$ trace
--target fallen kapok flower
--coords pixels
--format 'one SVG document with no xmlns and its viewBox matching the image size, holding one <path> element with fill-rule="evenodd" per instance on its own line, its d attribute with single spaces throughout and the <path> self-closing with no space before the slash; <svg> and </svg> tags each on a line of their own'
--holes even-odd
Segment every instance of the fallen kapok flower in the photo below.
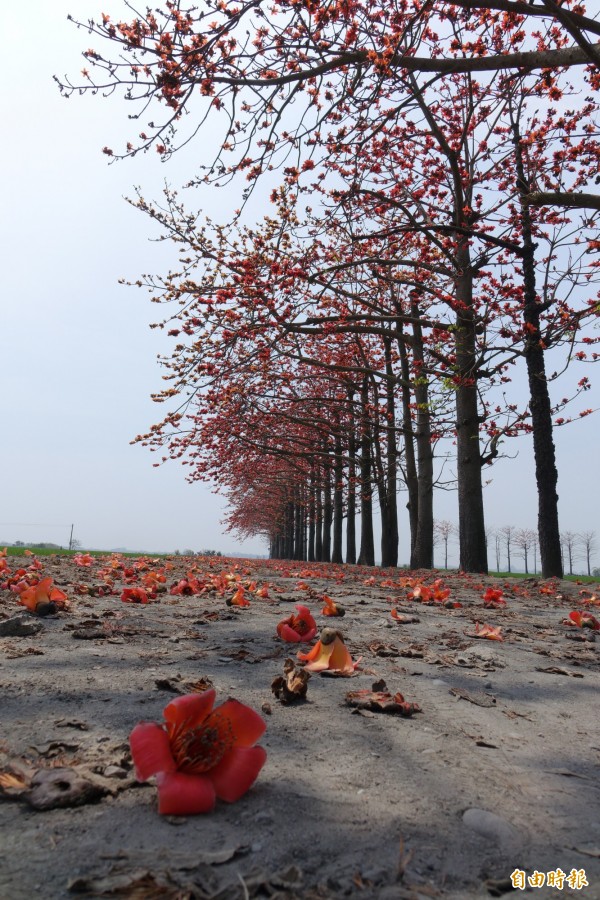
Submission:
<svg viewBox="0 0 600 900">
<path fill-rule="evenodd" d="M 407 615 L 403 614 L 399 614 L 396 608 L 393 608 L 390 613 L 393 618 L 400 624 L 408 624 L 417 623 L 421 620 L 416 616 Z"/>
<path fill-rule="evenodd" d="M 584 589 L 585 590 L 580 591 L 581 598 L 581 602 L 587 606 L 600 606 L 600 598 L 596 594 L 592 594 L 588 591 Z"/>
<path fill-rule="evenodd" d="M 149 601 L 149 597 L 146 591 L 139 587 L 134 587 L 132 588 L 124 588 L 121 597 L 122 602 L 147 604 Z"/>
<path fill-rule="evenodd" d="M 73 557 L 73 562 L 77 565 L 83 567 L 90 567 L 93 565 L 94 559 L 90 554 L 78 554 Z"/>
<path fill-rule="evenodd" d="M 431 601 L 431 590 L 426 586 L 421 584 L 417 584 L 414 588 L 408 595 L 408 599 L 417 600 L 424 603 L 427 603 Z"/>
<path fill-rule="evenodd" d="M 297 668 L 291 659 L 286 659 L 284 663 L 284 674 L 276 677 L 271 684 L 271 689 L 276 698 L 285 704 L 296 702 L 306 698 L 308 682 L 310 678 L 310 672 L 303 668 Z"/>
<path fill-rule="evenodd" d="M 196 579 L 189 574 L 187 578 L 183 578 L 178 582 L 171 586 L 169 593 L 173 595 L 183 595 L 187 596 L 201 593 L 202 588 Z"/>
<path fill-rule="evenodd" d="M 434 602 L 443 604 L 446 601 L 450 594 L 450 588 L 445 587 L 441 579 L 436 579 L 433 583 L 430 590 L 431 594 L 431 598 Z"/>
<path fill-rule="evenodd" d="M 310 642 L 315 636 L 317 632 L 317 625 L 309 609 L 305 606 L 301 604 L 296 604 L 298 615 L 292 615 L 280 622 L 277 626 L 277 633 L 280 638 L 287 642 Z"/>
<path fill-rule="evenodd" d="M 574 625 L 581 628 L 589 628 L 595 630 L 600 630 L 600 622 L 590 613 L 586 612 L 572 611 L 569 615 L 568 619 L 564 620 L 563 624 Z"/>
<path fill-rule="evenodd" d="M 324 604 L 325 604 L 321 611 L 323 615 L 330 617 L 342 617 L 345 615 L 345 611 L 344 607 L 337 603 L 325 593 L 322 598 Z"/>
<path fill-rule="evenodd" d="M 357 709 L 394 714 L 398 714 L 403 717 L 411 717 L 414 713 L 423 711 L 417 703 L 410 703 L 405 700 L 402 694 L 398 692 L 392 695 L 386 688 L 385 682 L 376 684 L 381 690 L 373 690 L 365 689 L 349 692 L 345 695 L 345 703 Z"/>
<path fill-rule="evenodd" d="M 476 622 L 475 627 L 475 633 L 467 636 L 485 639 L 503 641 L 504 639 L 501 634 L 501 626 L 496 627 Z"/>
<path fill-rule="evenodd" d="M 240 585 L 232 597 L 227 599 L 226 602 L 227 606 L 247 607 L 250 606 L 250 601 L 246 598 L 244 589 L 242 585 Z"/>
<path fill-rule="evenodd" d="M 46 615 L 59 609 L 64 609 L 69 606 L 67 595 L 61 590 L 53 586 L 52 579 L 49 575 L 36 584 L 28 587 L 20 592 L 19 597 L 19 602 L 32 612 L 41 615 Z"/>
<path fill-rule="evenodd" d="M 299 660 L 306 662 L 305 669 L 311 672 L 331 671 L 346 676 L 353 674 L 360 661 L 353 662 L 351 657 L 344 643 L 342 635 L 339 631 L 326 627 L 322 631 L 319 639 L 310 652 L 304 653 L 298 652 L 297 656 Z"/>
<path fill-rule="evenodd" d="M 488 608 L 498 608 L 506 606 L 506 601 L 503 597 L 503 593 L 501 589 L 495 589 L 489 586 L 483 596 L 484 605 Z"/>
<path fill-rule="evenodd" d="M 145 781 L 156 775 L 159 800 L 158 813 L 169 815 L 190 815 L 212 811 L 217 798 L 233 803 L 247 792 L 258 776 L 266 760 L 265 748 L 255 745 L 266 729 L 265 721 L 253 709 L 231 698 L 214 709 L 215 691 L 211 690 L 177 697 L 164 708 L 164 724 L 142 722 L 135 727 L 130 736 L 130 745 L 138 781 Z"/>
</svg>

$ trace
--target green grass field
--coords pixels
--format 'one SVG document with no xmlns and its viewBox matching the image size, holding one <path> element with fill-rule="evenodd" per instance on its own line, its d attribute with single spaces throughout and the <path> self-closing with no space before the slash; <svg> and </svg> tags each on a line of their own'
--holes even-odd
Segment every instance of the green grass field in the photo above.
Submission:
<svg viewBox="0 0 600 900">
<path fill-rule="evenodd" d="M 160 558 L 171 554 L 146 553 L 136 552 L 122 552 L 89 550 L 71 550 L 53 547 L 54 548 L 31 546 L 7 547 L 7 556 L 25 557 L 29 555 L 24 552 L 27 550 L 31 551 L 35 556 L 44 557 L 56 555 L 65 556 L 73 556 L 84 553 L 89 554 L 94 557 L 109 557 L 115 555 L 136 558 L 142 556 L 146 556 L 156 558 Z"/>
</svg>

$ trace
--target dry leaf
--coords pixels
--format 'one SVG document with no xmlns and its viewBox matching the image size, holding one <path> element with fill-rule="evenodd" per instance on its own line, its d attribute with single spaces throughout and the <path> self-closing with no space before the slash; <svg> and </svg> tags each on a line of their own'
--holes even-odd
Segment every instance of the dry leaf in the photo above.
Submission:
<svg viewBox="0 0 600 900">
<path fill-rule="evenodd" d="M 458 688 L 451 688 L 448 692 L 459 698 L 466 700 L 475 705 L 482 707 L 490 708 L 496 706 L 496 698 L 488 694 L 473 694 Z"/>
<path fill-rule="evenodd" d="M 345 702 L 349 705 L 358 709 L 384 713 L 397 714 L 403 717 L 410 717 L 416 712 L 422 711 L 418 704 L 406 702 L 401 693 L 397 692 L 393 696 L 386 688 L 385 682 L 381 681 L 372 686 L 379 690 L 370 690 L 366 689 L 348 692 L 345 697 Z"/>
<path fill-rule="evenodd" d="M 308 683 L 310 676 L 310 672 L 303 668 L 297 668 L 291 659 L 286 659 L 284 663 L 284 672 L 283 676 L 278 676 L 272 681 L 271 689 L 274 695 L 284 704 L 293 703 L 306 698 Z"/>
<path fill-rule="evenodd" d="M 23 774 L 12 771 L 0 771 L 0 793 L 4 794 L 9 797 L 17 797 L 27 789 L 28 785 L 28 780 Z"/>
<path fill-rule="evenodd" d="M 574 672 L 564 668 L 556 666 L 551 666 L 547 667 L 536 667 L 536 671 L 553 674 L 558 674 L 578 678 L 584 678 L 583 674 L 578 672 Z"/>
<path fill-rule="evenodd" d="M 40 769 L 32 778 L 30 790 L 23 796 L 33 808 L 44 811 L 52 809 L 78 806 L 99 801 L 108 792 L 102 786 L 87 779 L 71 768 Z"/>
</svg>

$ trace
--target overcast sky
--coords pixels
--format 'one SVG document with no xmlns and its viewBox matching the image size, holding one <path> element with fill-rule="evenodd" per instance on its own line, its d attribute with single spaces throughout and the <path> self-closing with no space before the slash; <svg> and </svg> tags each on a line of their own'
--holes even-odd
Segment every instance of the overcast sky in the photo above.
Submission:
<svg viewBox="0 0 600 900">
<path fill-rule="evenodd" d="M 2 89 L 0 103 L 3 139 L 0 149 L 2 180 L 1 221 L 0 354 L 3 478 L 0 493 L 0 540 L 69 542 L 70 528 L 86 548 L 108 549 L 118 547 L 151 551 L 213 548 L 225 552 L 265 553 L 260 539 L 239 544 L 221 526 L 225 506 L 206 486 L 187 484 L 184 468 L 174 463 L 153 469 L 154 455 L 128 442 L 160 418 L 161 410 L 148 397 L 162 385 L 156 355 L 171 348 L 165 333 L 148 329 L 158 311 L 143 291 L 118 285 L 120 277 L 134 279 L 143 272 L 160 272 L 168 268 L 169 248 L 153 241 L 149 220 L 124 202 L 138 184 L 147 198 L 157 197 L 165 180 L 180 186 L 192 175 L 194 161 L 217 137 L 207 132 L 193 149 L 163 165 L 155 153 L 108 166 L 102 146 L 123 146 L 129 135 L 126 106 L 118 98 L 61 97 L 52 75 L 68 73 L 75 77 L 86 63 L 79 54 L 95 41 L 67 21 L 69 11 L 84 20 L 108 11 L 113 19 L 127 18 L 121 3 L 110 0 L 102 7 L 88 0 L 29 0 L 25 10 L 12 3 L 3 13 Z M 600 421 L 597 415 L 557 432 L 561 529 L 577 531 L 595 529 L 599 505 L 597 467 Z M 514 456 L 489 469 L 485 515 L 490 526 L 513 523 L 521 527 L 536 527 L 536 494 L 530 438 L 508 446 Z M 444 493 L 436 500 L 435 518 L 456 520 L 456 494 Z M 407 522 L 401 495 L 401 561 L 408 559 Z M 221 196 L 201 197 L 206 212 L 219 219 Z M 600 379 L 588 368 L 575 370 L 557 390 L 561 394 L 584 374 Z M 597 386 L 586 397 L 584 406 L 600 406 Z"/>
</svg>

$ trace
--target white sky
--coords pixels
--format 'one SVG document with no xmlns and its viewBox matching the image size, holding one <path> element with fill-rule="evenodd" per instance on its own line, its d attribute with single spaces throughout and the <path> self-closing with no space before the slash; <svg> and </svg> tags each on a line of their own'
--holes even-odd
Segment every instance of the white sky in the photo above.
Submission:
<svg viewBox="0 0 600 900">
<path fill-rule="evenodd" d="M 69 12 L 84 20 L 108 11 L 113 19 L 127 16 L 118 0 L 107 0 L 105 8 L 88 0 L 29 0 L 25 12 L 13 3 L 3 13 L 2 89 L 0 104 L 3 138 L 0 148 L 1 167 L 0 236 L 3 263 L 0 274 L 0 358 L 3 484 L 0 490 L 0 540 L 68 542 L 71 526 L 84 547 L 106 549 L 117 547 L 151 551 L 213 548 L 226 552 L 264 553 L 264 544 L 258 540 L 237 544 L 221 525 L 225 504 L 206 487 L 185 482 L 185 469 L 175 463 L 153 469 L 154 455 L 128 442 L 160 418 L 162 411 L 148 397 L 162 385 L 155 356 L 172 348 L 164 332 L 147 328 L 159 311 L 143 291 L 118 285 L 119 277 L 134 279 L 141 273 L 167 269 L 168 248 L 151 240 L 150 221 L 123 201 L 139 184 L 147 198 L 158 197 L 165 179 L 178 186 L 191 176 L 193 164 L 216 137 L 207 132 L 192 148 L 164 165 L 155 154 L 108 166 L 102 146 L 123 146 L 135 125 L 126 121 L 128 109 L 118 98 L 61 98 L 51 75 L 68 73 L 75 78 L 86 62 L 78 55 L 95 41 L 66 21 Z M 556 431 L 562 530 L 595 530 L 599 495 L 594 455 L 600 439 L 598 415 Z M 507 447 L 517 458 L 501 462 L 487 473 L 486 516 L 489 525 L 536 526 L 537 506 L 530 438 Z M 456 520 L 456 494 L 445 493 L 436 498 L 435 518 Z M 404 495 L 400 495 L 401 561 L 407 560 L 408 546 Z M 220 194 L 201 198 L 206 212 L 219 220 Z M 562 396 L 577 379 L 594 370 L 575 368 L 557 390 Z M 584 406 L 600 406 L 598 387 L 585 396 Z"/>
</svg>

